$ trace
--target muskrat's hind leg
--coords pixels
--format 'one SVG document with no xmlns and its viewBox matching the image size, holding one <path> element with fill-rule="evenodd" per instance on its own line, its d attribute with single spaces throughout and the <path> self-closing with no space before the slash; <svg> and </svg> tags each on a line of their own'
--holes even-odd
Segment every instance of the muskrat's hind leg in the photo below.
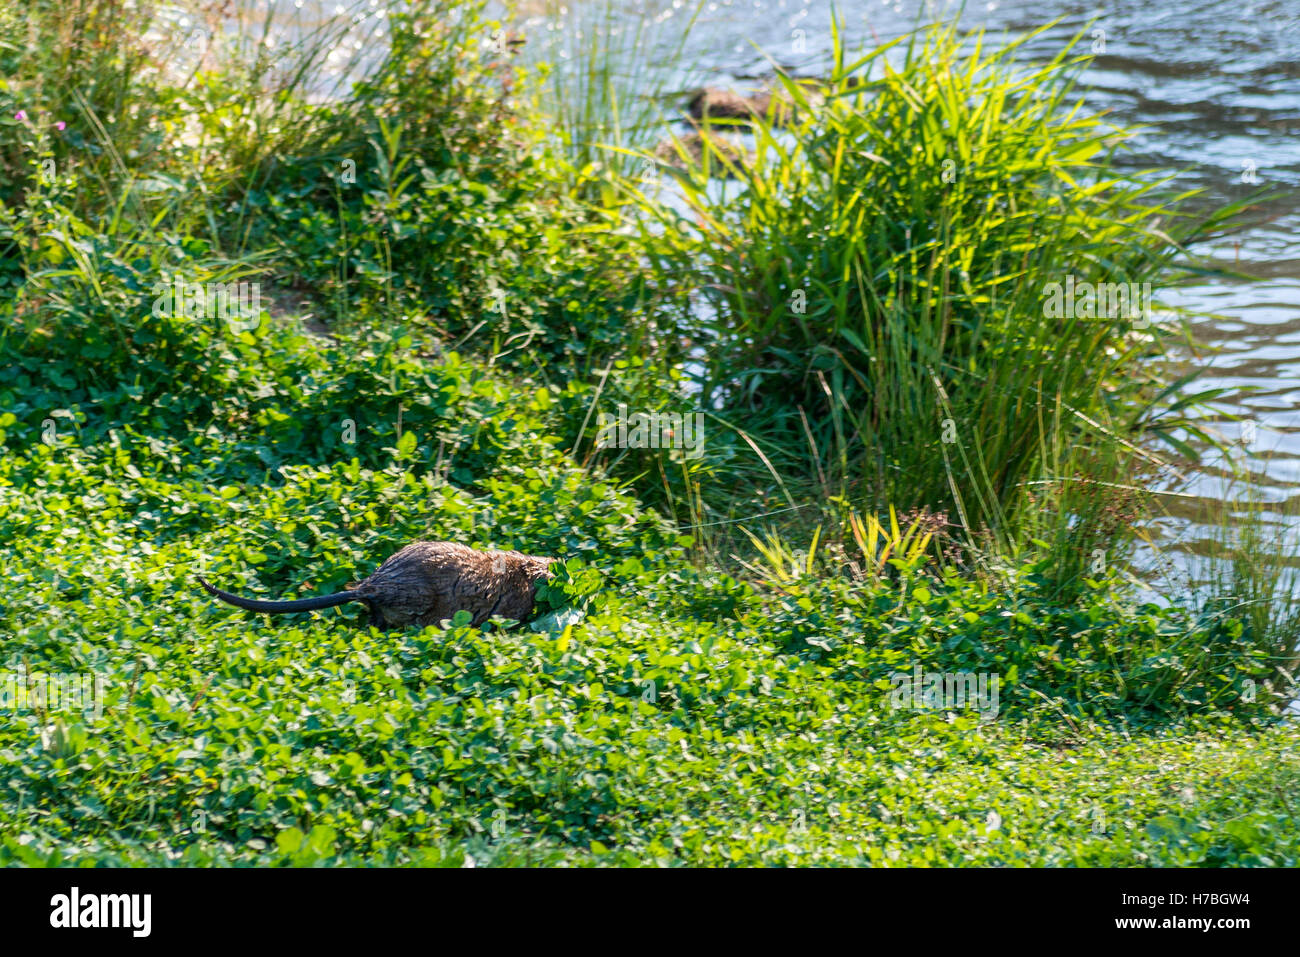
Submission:
<svg viewBox="0 0 1300 957">
<path fill-rule="evenodd" d="M 368 611 L 368 620 L 370 625 L 380 630 L 386 630 L 388 626 L 381 610 L 379 606 L 372 601 L 366 600 L 366 604 Z"/>
</svg>

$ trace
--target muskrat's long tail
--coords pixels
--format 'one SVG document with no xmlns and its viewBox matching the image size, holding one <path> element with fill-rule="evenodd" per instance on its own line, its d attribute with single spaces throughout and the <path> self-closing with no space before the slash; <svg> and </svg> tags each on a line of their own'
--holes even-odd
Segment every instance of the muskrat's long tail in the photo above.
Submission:
<svg viewBox="0 0 1300 957">
<path fill-rule="evenodd" d="M 214 587 L 201 577 L 196 576 L 205 590 L 221 600 L 242 609 L 259 612 L 280 613 L 306 612 L 336 606 L 358 599 L 354 591 L 344 591 L 328 595 L 298 600 L 278 601 L 269 601 L 244 598 Z"/>
</svg>

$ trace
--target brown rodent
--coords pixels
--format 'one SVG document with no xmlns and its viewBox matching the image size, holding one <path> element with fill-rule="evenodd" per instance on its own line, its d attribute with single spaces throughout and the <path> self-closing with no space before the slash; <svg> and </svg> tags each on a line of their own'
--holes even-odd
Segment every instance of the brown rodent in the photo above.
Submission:
<svg viewBox="0 0 1300 957">
<path fill-rule="evenodd" d="M 229 604 L 248 610 L 275 614 L 317 610 L 355 601 L 365 601 L 370 611 L 371 623 L 380 628 L 435 624 L 462 610 L 471 612 L 473 625 L 479 625 L 495 615 L 523 622 L 532 613 L 537 585 L 548 576 L 549 565 L 558 559 L 525 555 L 516 551 L 479 551 L 451 541 L 423 541 L 410 544 L 387 559 L 371 576 L 341 592 L 302 600 L 264 601 L 244 598 L 216 588 L 200 577 L 199 581 L 208 592 Z"/>
</svg>

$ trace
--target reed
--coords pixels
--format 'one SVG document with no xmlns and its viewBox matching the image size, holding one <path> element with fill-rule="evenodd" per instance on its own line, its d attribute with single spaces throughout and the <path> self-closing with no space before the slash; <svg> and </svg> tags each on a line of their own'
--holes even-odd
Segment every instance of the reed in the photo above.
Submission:
<svg viewBox="0 0 1300 957">
<path fill-rule="evenodd" d="M 1067 287 L 1154 292 L 1175 278 L 1188 243 L 1222 229 L 1236 208 L 1193 218 L 1165 175 L 1119 171 L 1113 158 L 1132 134 L 1088 109 L 1075 87 L 1089 58 L 1071 42 L 1048 63 L 1029 64 L 1017 57 L 1032 33 L 991 51 L 981 36 L 938 25 L 853 58 L 840 32 L 835 33 L 835 69 L 820 89 L 779 75 L 783 102 L 794 107 L 794 124 L 777 126 L 772 115 L 753 124 L 754 158 L 727 183 L 677 168 L 674 200 L 628 185 L 645 218 L 646 244 L 657 281 L 685 283 L 699 294 L 679 321 L 708 342 L 701 400 L 746 425 L 783 471 L 875 508 L 926 509 L 951 516 L 976 540 L 1014 551 L 1047 531 L 1063 540 L 1051 545 L 1078 557 L 1110 537 L 1080 518 L 1080 509 L 1112 514 L 1121 506 L 1098 489 L 1131 485 L 1138 471 L 1164 463 L 1148 446 L 1179 443 L 1175 428 L 1193 428 L 1182 412 L 1199 397 L 1185 380 L 1168 389 L 1161 359 L 1181 324 L 1152 302 L 1065 303 Z"/>
</svg>

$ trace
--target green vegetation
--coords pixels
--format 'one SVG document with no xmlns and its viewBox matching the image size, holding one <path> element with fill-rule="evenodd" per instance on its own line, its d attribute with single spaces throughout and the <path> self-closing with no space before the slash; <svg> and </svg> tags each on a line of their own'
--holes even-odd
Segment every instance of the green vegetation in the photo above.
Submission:
<svg viewBox="0 0 1300 957">
<path fill-rule="evenodd" d="M 1106 488 L 1193 397 L 1182 385 L 1162 396 L 1157 335 L 1133 345 L 1113 322 L 1043 328 L 1040 276 L 1085 261 L 1134 282 L 1169 266 L 1185 233 L 1153 231 L 1154 185 L 1107 179 L 1096 119 L 1060 119 L 1059 64 L 1019 80 L 956 72 L 952 35 L 934 33 L 879 83 L 843 60 L 822 100 L 791 86 L 802 119 L 785 133 L 761 127 L 749 191 L 725 198 L 683 181 L 698 219 L 685 225 L 639 188 L 636 162 L 594 163 L 588 150 L 625 89 L 589 75 L 577 95 L 551 72 L 512 57 L 477 3 L 430 0 L 384 18 L 396 42 L 363 82 L 320 95 L 342 20 L 272 58 L 268 23 L 194 52 L 188 26 L 149 40 L 147 6 L 0 3 L 0 697 L 59 674 L 100 677 L 98 709 L 7 699 L 0 731 L 0 864 L 465 864 L 1298 865 L 1292 796 L 1300 779 L 1296 726 L 1278 719 L 1296 672 L 1293 596 L 1270 584 L 1269 538 L 1243 536 L 1241 570 L 1214 602 L 1143 602 L 1120 561 L 1137 512 L 1156 506 L 1127 471 L 1128 496 L 1026 493 L 1047 486 Z M 533 621 L 378 633 L 351 607 L 273 620 L 212 605 L 194 574 L 269 597 L 300 597 L 339 588 L 420 537 L 566 556 Z M 597 448 L 598 414 L 709 408 L 704 450 Z M 266 295 L 255 321 L 156 305 L 175 284 L 258 282 Z M 936 169 L 902 159 L 944 127 L 1000 153 L 993 168 L 963 156 L 959 191 L 941 191 Z M 900 682 L 966 673 L 985 678 L 977 708 L 934 699 Z M 646 112 L 634 132 L 610 137 L 616 156 L 636 158 Z M 944 456 L 938 431 L 946 410 L 965 437 Z M 718 292 L 709 323 L 688 307 L 701 287 Z M 783 313 L 794 287 L 808 290 L 808 315 Z M 1049 91 L 1023 111 L 1005 89 Z M 1014 157 L 1032 148 L 1051 161 L 1022 171 Z M 690 394 L 693 362 L 703 363 L 703 394 Z M 945 89 L 976 104 L 953 112 Z M 555 139 L 547 110 L 569 117 Z"/>
<path fill-rule="evenodd" d="M 1078 575 L 1069 559 L 1114 536 L 1096 533 L 1097 514 L 1066 529 L 1061 517 L 1098 509 L 1093 491 L 1060 479 L 1082 471 L 1094 480 L 1127 481 L 1150 457 L 1133 447 L 1151 433 L 1167 439 L 1187 421 L 1175 415 L 1186 395 L 1166 393 L 1158 361 L 1175 329 L 1100 307 L 1045 319 L 1044 286 L 1076 275 L 1078 282 L 1138 284 L 1164 279 L 1182 248 L 1219 227 L 1231 210 L 1194 220 L 1178 211 L 1183 196 L 1159 197 L 1168 178 L 1117 172 L 1109 161 L 1130 135 L 1086 109 L 1075 83 L 1089 58 L 1068 45 L 1050 62 L 1030 69 L 1014 59 L 1028 35 L 992 52 L 949 27 L 884 45 L 852 61 L 839 41 L 834 72 L 818 90 L 783 77 L 781 103 L 793 104 L 797 125 L 756 122 L 756 150 L 732 189 L 719 189 L 702 174 L 680 177 L 687 204 L 638 200 L 664 228 L 648 240 L 660 283 L 682 275 L 710 298 L 713 310 L 702 331 L 712 355 L 702 400 L 743 413 L 767 435 L 784 470 L 885 506 L 940 510 L 1007 550 L 1035 536 L 1052 537 L 1062 579 Z"/>
</svg>

